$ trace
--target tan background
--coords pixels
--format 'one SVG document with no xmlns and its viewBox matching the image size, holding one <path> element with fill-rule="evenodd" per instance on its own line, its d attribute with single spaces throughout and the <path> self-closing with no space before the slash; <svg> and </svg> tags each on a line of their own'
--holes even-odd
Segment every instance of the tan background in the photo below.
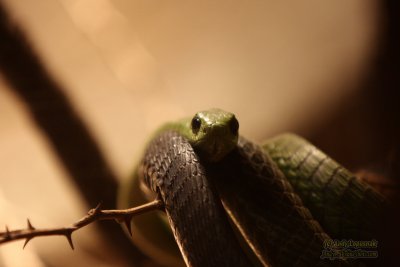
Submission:
<svg viewBox="0 0 400 267">
<path fill-rule="evenodd" d="M 216 106 L 237 113 L 243 134 L 258 141 L 277 133 L 289 130 L 307 135 L 316 130 L 345 103 L 344 99 L 356 93 L 373 57 L 378 37 L 380 7 L 377 0 L 305 1 L 211 1 L 192 2 L 188 1 L 66 0 L 6 0 L 5 4 L 26 31 L 49 70 L 66 89 L 66 93 L 89 127 L 118 176 L 122 178 L 128 175 L 148 135 L 162 122 L 191 114 L 198 110 Z M 0 76 L 0 226 L 23 227 L 27 216 L 37 225 L 50 226 L 65 225 L 83 215 L 87 209 L 61 165 L 56 159 L 45 138 L 32 122 L 26 109 Z M 57 237 L 36 239 L 22 252 L 22 241 L 0 247 L 0 266 L 43 266 L 38 255 L 54 266 L 93 266 L 109 266 L 115 259 L 105 251 L 104 244 L 97 242 L 95 226 L 75 233 L 76 250 L 71 253 L 65 240 Z"/>
</svg>

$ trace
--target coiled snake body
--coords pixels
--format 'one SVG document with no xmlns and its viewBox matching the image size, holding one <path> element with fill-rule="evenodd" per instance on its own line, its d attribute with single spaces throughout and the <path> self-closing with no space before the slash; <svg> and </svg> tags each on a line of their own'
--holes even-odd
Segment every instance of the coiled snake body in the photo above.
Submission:
<svg viewBox="0 0 400 267">
<path fill-rule="evenodd" d="M 132 221 L 133 241 L 146 253 L 159 262 L 172 266 L 183 266 L 182 261 L 177 249 L 176 243 L 187 266 L 339 266 L 353 264 L 343 258 L 331 260 L 321 258 L 324 243 L 332 237 L 338 239 L 368 240 L 376 238 L 377 217 L 386 204 L 382 196 L 306 141 L 294 135 L 286 134 L 267 141 L 263 146 L 259 146 L 238 135 L 238 122 L 233 114 L 216 109 L 197 113 L 193 118 L 164 126 L 149 143 L 143 158 L 131 179 L 122 186 L 119 202 L 121 208 L 140 204 L 158 195 L 164 201 L 166 215 L 154 213 L 143 215 Z"/>
</svg>

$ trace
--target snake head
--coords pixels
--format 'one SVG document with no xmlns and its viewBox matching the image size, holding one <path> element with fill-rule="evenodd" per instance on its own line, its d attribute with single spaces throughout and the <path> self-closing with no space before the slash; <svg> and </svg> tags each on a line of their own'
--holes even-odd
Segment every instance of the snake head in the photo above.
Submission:
<svg viewBox="0 0 400 267">
<path fill-rule="evenodd" d="M 192 146 L 203 155 L 206 160 L 213 162 L 221 160 L 222 158 L 236 147 L 238 140 L 238 134 L 239 124 L 234 114 L 218 109 L 211 109 L 206 111 L 202 111 L 195 114 L 190 123 L 190 133 L 192 141 Z"/>
</svg>

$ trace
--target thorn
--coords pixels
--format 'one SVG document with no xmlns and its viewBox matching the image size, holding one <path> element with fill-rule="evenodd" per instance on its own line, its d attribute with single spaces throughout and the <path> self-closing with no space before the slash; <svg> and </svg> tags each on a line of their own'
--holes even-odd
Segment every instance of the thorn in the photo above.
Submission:
<svg viewBox="0 0 400 267">
<path fill-rule="evenodd" d="M 74 247 L 72 239 L 72 231 L 70 231 L 66 233 L 65 236 L 67 239 L 72 250 L 74 250 Z"/>
<path fill-rule="evenodd" d="M 101 210 L 102 202 L 100 202 L 97 206 L 89 211 L 88 214 L 92 216 L 100 212 Z"/>
<path fill-rule="evenodd" d="M 131 236 L 132 236 L 131 223 L 131 221 L 132 217 L 130 216 L 126 216 L 123 221 L 124 222 L 127 229 L 130 235 Z"/>
<path fill-rule="evenodd" d="M 28 229 L 31 230 L 35 230 L 35 227 L 33 227 L 28 217 L 27 221 Z"/>
<path fill-rule="evenodd" d="M 33 237 L 28 237 L 28 239 L 27 237 L 23 246 L 23 250 L 25 248 L 28 243 Z"/>
<path fill-rule="evenodd" d="M 100 211 L 103 203 L 101 202 L 103 201 L 99 202 L 97 206 L 96 206 L 94 210 L 95 212 L 96 213 Z"/>
<path fill-rule="evenodd" d="M 11 236 L 8 226 L 6 224 L 5 228 L 6 232 L 5 239 L 9 239 Z"/>
</svg>

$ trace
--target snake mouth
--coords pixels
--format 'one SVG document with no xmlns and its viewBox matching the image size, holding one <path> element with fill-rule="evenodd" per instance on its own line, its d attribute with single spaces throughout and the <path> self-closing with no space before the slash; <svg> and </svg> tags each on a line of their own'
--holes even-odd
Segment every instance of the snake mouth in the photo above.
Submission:
<svg viewBox="0 0 400 267">
<path fill-rule="evenodd" d="M 218 155 L 219 153 L 217 152 L 221 151 L 221 149 L 219 145 L 215 142 L 214 142 L 212 146 L 212 154 L 214 155 Z"/>
<path fill-rule="evenodd" d="M 227 154 L 233 150 L 234 146 L 234 144 L 215 141 L 211 144 L 209 145 L 208 149 L 207 149 L 204 151 L 209 161 L 216 162 L 222 160 Z"/>
<path fill-rule="evenodd" d="M 236 147 L 238 140 L 238 135 L 231 133 L 229 128 L 221 126 L 216 126 L 207 128 L 202 131 L 203 135 L 198 139 L 192 143 L 193 147 L 202 154 L 202 158 L 207 161 L 212 162 L 217 162 L 221 160 L 230 152 Z"/>
<path fill-rule="evenodd" d="M 210 162 L 216 162 L 220 160 L 224 157 L 226 153 L 225 153 L 223 145 L 222 145 L 217 142 L 213 142 L 205 146 L 204 144 L 196 147 L 198 149 L 196 149 L 200 154 L 202 159 L 203 159 Z"/>
</svg>

